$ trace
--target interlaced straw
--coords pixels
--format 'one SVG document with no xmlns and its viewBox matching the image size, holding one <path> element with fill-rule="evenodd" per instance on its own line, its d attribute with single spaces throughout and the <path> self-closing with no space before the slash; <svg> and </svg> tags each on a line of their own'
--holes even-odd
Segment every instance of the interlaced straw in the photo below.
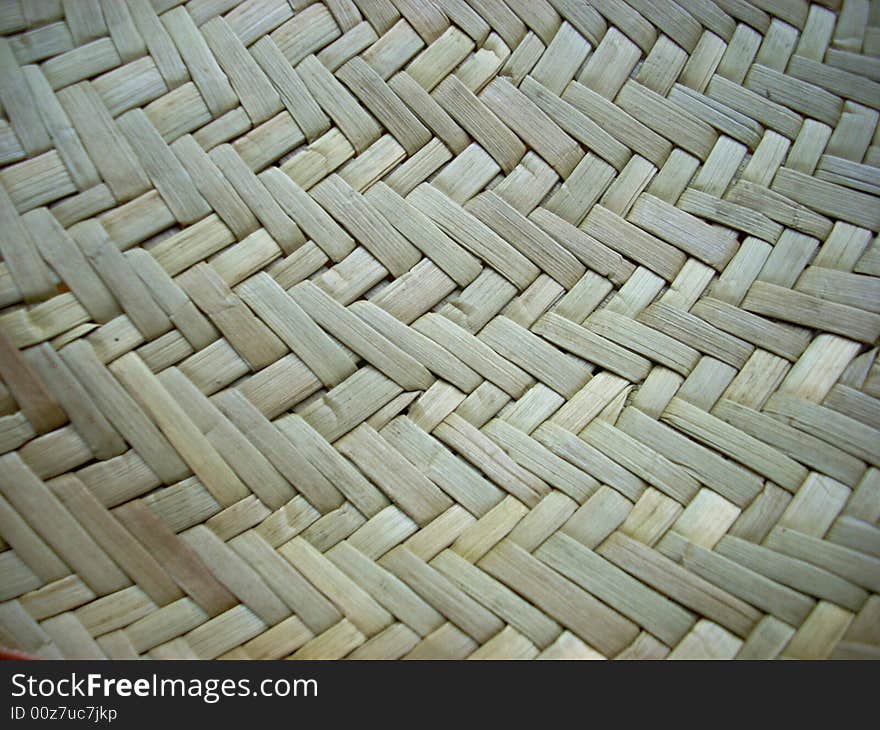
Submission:
<svg viewBox="0 0 880 730">
<path fill-rule="evenodd" d="M 880 335 L 880 4 L 861 0 L 333 0 L 1 0 L 0 28 L 0 646 L 51 658 L 880 658 L 880 367 L 875 346 Z"/>
</svg>

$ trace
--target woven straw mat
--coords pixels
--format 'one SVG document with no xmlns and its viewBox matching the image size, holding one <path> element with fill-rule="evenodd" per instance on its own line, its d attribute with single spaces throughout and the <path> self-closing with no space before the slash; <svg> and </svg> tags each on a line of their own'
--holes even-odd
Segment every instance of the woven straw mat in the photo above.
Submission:
<svg viewBox="0 0 880 730">
<path fill-rule="evenodd" d="M 60 658 L 880 658 L 880 260 L 880 3 L 858 0 L 474 0 L 1 0 L 0 25 L 0 645 L 36 656 Z"/>
</svg>

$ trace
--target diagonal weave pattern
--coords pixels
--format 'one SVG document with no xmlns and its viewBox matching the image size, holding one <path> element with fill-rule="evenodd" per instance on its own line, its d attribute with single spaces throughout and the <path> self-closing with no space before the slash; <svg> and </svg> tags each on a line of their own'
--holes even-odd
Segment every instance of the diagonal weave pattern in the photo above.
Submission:
<svg viewBox="0 0 880 730">
<path fill-rule="evenodd" d="M 852 0 L 412 0 L 3 0 L 0 4 L 0 594 L 0 644 L 44 657 L 263 658 L 879 658 L 880 651 L 880 372 L 875 345 L 880 335 L 880 3 Z"/>
</svg>

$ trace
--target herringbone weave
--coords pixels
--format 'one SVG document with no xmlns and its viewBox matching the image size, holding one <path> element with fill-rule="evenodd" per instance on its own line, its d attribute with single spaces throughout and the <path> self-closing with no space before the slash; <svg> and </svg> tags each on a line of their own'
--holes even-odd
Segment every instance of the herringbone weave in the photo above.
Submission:
<svg viewBox="0 0 880 730">
<path fill-rule="evenodd" d="M 861 0 L 329 0 L 1 0 L 0 10 L 0 645 L 45 658 L 880 658 L 880 245 L 880 3 Z"/>
</svg>

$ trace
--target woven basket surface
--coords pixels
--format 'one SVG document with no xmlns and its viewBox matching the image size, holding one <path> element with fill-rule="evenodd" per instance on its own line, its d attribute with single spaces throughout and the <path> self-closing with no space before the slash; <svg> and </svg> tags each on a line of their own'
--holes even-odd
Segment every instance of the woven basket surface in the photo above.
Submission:
<svg viewBox="0 0 880 730">
<path fill-rule="evenodd" d="M 880 242 L 880 3 L 863 0 L 332 0 L 1 0 L 0 22 L 0 646 L 45 658 L 643 658 L 880 658 Z"/>
</svg>

